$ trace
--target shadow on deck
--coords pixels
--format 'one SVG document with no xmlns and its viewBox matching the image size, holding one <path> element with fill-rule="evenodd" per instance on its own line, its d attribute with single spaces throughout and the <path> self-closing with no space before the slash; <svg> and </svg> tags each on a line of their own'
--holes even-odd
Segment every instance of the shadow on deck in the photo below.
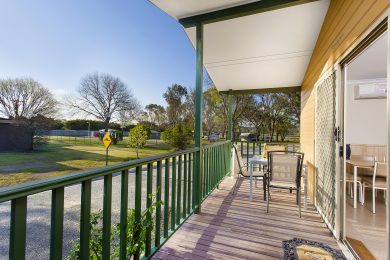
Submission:
<svg viewBox="0 0 390 260">
<path fill-rule="evenodd" d="M 263 192 L 260 186 L 254 190 L 253 200 L 249 201 L 249 180 L 243 180 L 237 192 L 233 197 L 230 193 L 235 181 L 227 177 L 220 185 L 219 190 L 215 190 L 202 204 L 202 213 L 198 215 L 193 214 L 152 258 L 155 259 L 276 259 L 283 259 L 283 251 L 282 240 L 291 240 L 295 237 L 324 243 L 333 248 L 339 249 L 337 243 L 313 206 L 309 204 L 307 209 L 302 209 L 302 219 L 298 215 L 298 208 L 295 203 L 295 195 L 288 192 L 273 191 L 269 214 L 266 214 L 266 204 L 263 200 Z"/>
</svg>

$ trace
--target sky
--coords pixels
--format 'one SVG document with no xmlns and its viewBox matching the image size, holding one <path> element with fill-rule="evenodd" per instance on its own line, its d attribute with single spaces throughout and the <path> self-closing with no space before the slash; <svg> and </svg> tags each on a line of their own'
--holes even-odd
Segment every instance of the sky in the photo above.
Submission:
<svg viewBox="0 0 390 260">
<path fill-rule="evenodd" d="M 179 23 L 146 0 L 85 0 L 81 1 L 75 0 L 54 1 L 50 0 L 19 0 L 15 1 L 5 0 L 0 0 L 0 78 L 31 77 L 51 90 L 60 101 L 65 95 L 74 94 L 79 86 L 81 78 L 89 73 L 98 72 L 111 74 L 120 78 L 130 89 L 143 106 L 152 103 L 165 104 L 162 95 L 166 88 L 175 83 L 189 87 L 193 87 L 195 83 L 195 51 Z"/>
</svg>

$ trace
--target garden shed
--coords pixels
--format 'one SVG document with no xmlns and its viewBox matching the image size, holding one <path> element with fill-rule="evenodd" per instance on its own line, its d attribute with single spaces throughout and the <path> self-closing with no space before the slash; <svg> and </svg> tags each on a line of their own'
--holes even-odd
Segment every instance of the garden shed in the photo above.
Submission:
<svg viewBox="0 0 390 260">
<path fill-rule="evenodd" d="M 33 130 L 30 128 L 22 124 L 20 124 L 13 120 L 4 119 L 0 119 L 0 151 L 25 151 L 33 149 Z"/>
</svg>

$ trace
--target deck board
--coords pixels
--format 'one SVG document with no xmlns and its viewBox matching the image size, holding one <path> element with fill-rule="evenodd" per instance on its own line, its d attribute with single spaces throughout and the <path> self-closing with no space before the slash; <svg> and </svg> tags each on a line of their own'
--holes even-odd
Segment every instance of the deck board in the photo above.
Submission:
<svg viewBox="0 0 390 260">
<path fill-rule="evenodd" d="M 291 239 L 295 237 L 324 243 L 329 246 L 339 250 L 339 247 L 319 215 L 310 203 L 306 209 L 302 209 L 302 219 L 298 215 L 298 209 L 295 203 L 295 196 L 287 191 L 273 192 L 270 207 L 270 213 L 266 214 L 266 204 L 263 200 L 262 187 L 255 188 L 253 200 L 249 202 L 249 182 L 245 180 L 241 182 L 238 191 L 234 196 L 230 193 L 235 181 L 227 177 L 220 185 L 219 189 L 212 192 L 202 205 L 202 213 L 198 215 L 193 214 L 160 249 L 153 257 L 153 259 L 283 259 L 282 241 Z"/>
</svg>

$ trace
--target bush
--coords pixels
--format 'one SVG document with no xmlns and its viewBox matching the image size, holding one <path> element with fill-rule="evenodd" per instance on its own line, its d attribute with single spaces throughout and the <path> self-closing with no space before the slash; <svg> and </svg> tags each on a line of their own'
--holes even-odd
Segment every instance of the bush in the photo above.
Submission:
<svg viewBox="0 0 390 260">
<path fill-rule="evenodd" d="M 174 127 L 172 127 L 165 130 L 161 135 L 161 139 L 170 144 L 175 148 L 179 150 L 183 150 L 187 148 L 191 142 L 192 138 L 193 140 L 193 135 L 192 130 L 182 124 L 178 124 Z"/>
<path fill-rule="evenodd" d="M 152 216 L 155 209 L 163 204 L 161 201 L 155 201 L 150 208 L 148 208 L 141 212 L 141 218 L 139 222 L 135 222 L 135 209 L 128 209 L 127 224 L 127 229 L 126 231 L 127 235 L 126 248 L 128 259 L 138 251 L 143 252 L 145 249 L 146 231 L 148 228 L 153 229 L 154 218 L 148 219 L 148 215 Z M 102 259 L 103 233 L 103 229 L 102 225 L 103 221 L 103 213 L 101 209 L 100 211 L 91 213 L 90 224 L 91 224 L 90 249 L 90 259 Z M 114 259 L 118 259 L 120 246 L 119 242 L 120 232 L 120 223 L 116 223 L 112 228 L 111 239 L 111 254 Z M 80 240 L 78 239 L 73 242 L 73 247 L 68 258 L 68 259 L 73 260 L 80 259 Z M 150 194 L 149 196 L 154 197 Z"/>
</svg>

